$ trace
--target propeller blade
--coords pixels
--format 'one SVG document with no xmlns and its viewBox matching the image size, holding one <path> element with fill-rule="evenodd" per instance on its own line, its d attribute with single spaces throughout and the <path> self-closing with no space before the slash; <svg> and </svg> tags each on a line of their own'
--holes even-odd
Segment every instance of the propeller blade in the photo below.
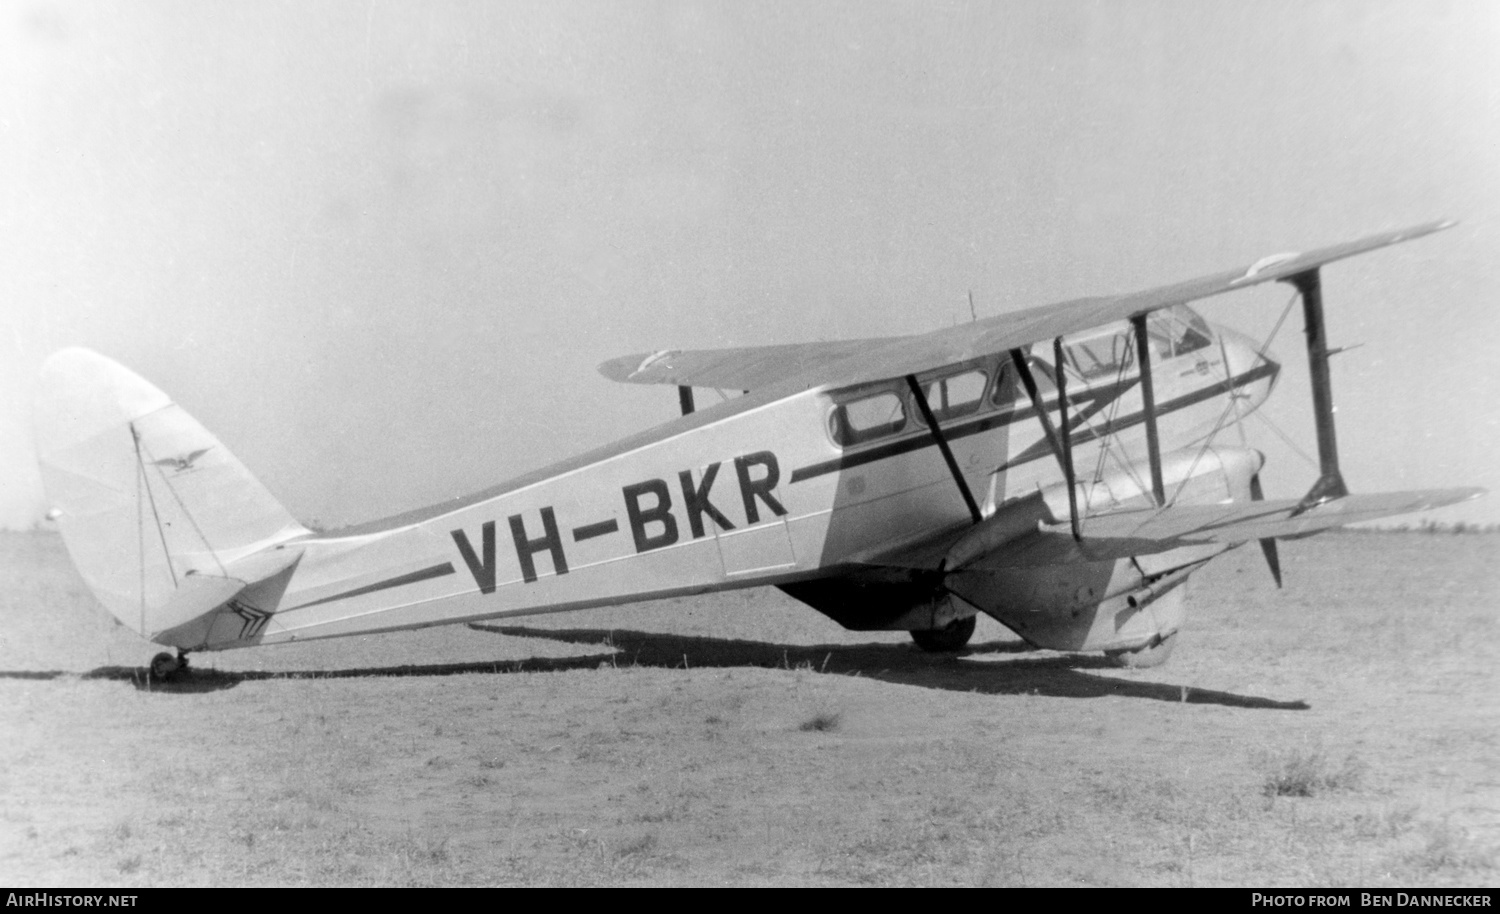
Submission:
<svg viewBox="0 0 1500 914">
<path fill-rule="evenodd" d="M 1273 538 L 1264 538 L 1258 541 L 1278 590 L 1282 588 L 1282 578 L 1280 568 L 1277 541 Z"/>
<path fill-rule="evenodd" d="M 1275 538 L 1267 538 L 1258 540 L 1262 552 L 1278 589 L 1282 589 L 1282 577 L 1280 568 L 1278 547 Z M 1250 477 L 1250 493 L 1252 501 L 1264 501 L 1264 495 L 1258 473 Z"/>
</svg>

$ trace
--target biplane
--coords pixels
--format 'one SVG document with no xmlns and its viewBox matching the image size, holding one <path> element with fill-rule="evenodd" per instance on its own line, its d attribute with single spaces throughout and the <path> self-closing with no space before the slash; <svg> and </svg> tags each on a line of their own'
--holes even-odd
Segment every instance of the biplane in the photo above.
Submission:
<svg viewBox="0 0 1500 914">
<path fill-rule="evenodd" d="M 1079 299 L 982 319 L 915 336 L 713 350 L 669 350 L 618 357 L 599 366 L 610 380 L 677 387 L 680 417 L 474 495 L 383 520 L 324 533 L 299 524 L 222 443 L 157 388 L 107 357 L 77 347 L 54 354 L 43 367 L 35 418 L 43 484 L 73 561 L 98 600 L 121 623 L 161 646 L 151 672 L 164 678 L 185 667 L 187 653 L 440 625 L 771 585 L 851 630 L 907 630 L 921 649 L 952 652 L 967 644 L 979 613 L 989 614 L 1039 649 L 1103 652 L 1128 666 L 1163 662 L 1184 620 L 1186 583 L 1195 570 L 1234 546 L 1257 541 L 1280 584 L 1277 541 L 1351 523 L 1452 504 L 1482 493 L 1475 488 L 1351 495 L 1339 468 L 1320 276 L 1327 264 L 1449 227 L 1431 223 L 1318 250 L 1274 255 L 1233 270 L 1132 294 Z M 1265 499 L 1260 451 L 1222 439 L 1269 396 L 1281 367 L 1256 340 L 1204 320 L 1192 303 L 1269 281 L 1289 283 L 1303 307 L 1320 476 L 1301 499 Z M 711 406 L 696 409 L 695 390 L 733 391 Z"/>
</svg>

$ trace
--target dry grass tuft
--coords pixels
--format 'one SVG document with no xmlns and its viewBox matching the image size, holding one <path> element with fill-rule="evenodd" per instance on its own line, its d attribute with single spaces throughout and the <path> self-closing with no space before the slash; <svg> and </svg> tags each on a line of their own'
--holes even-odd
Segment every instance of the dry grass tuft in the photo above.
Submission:
<svg viewBox="0 0 1500 914">
<path fill-rule="evenodd" d="M 1422 831 L 1426 833 L 1423 845 L 1402 860 L 1410 869 L 1422 874 L 1445 871 L 1493 870 L 1496 866 L 1496 856 L 1493 849 L 1484 848 L 1464 829 L 1448 821 L 1423 824 Z"/>
<path fill-rule="evenodd" d="M 1310 750 L 1294 750 L 1275 763 L 1273 769 L 1267 776 L 1262 789 L 1265 796 L 1311 797 L 1322 792 L 1356 789 L 1364 777 L 1366 766 L 1353 754 L 1348 755 L 1339 767 L 1334 768 L 1325 753 L 1320 749 Z"/>
<path fill-rule="evenodd" d="M 658 840 L 654 833 L 646 833 L 636 837 L 623 840 L 617 844 L 614 850 L 614 856 L 618 859 L 633 857 L 646 856 L 653 854 L 657 846 Z"/>
<path fill-rule="evenodd" d="M 829 732 L 837 730 L 840 726 L 842 721 L 842 713 L 837 711 L 821 711 L 799 724 L 799 730 L 806 732 Z"/>
</svg>

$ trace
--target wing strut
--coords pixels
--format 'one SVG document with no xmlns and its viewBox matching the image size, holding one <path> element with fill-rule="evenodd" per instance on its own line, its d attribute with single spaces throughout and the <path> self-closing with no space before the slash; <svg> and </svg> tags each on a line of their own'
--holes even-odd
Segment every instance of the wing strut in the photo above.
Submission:
<svg viewBox="0 0 1500 914">
<path fill-rule="evenodd" d="M 1141 314 L 1130 319 L 1134 329 L 1143 401 L 1143 411 L 1153 492 L 1157 506 L 1165 506 L 1165 492 L 1155 405 L 1153 380 L 1147 332 L 1147 315 Z"/>
<path fill-rule="evenodd" d="M 1077 542 L 1082 540 L 1076 489 L 1076 473 L 1072 456 L 1071 432 L 1068 414 L 1068 402 L 1066 390 L 1066 375 L 1063 342 L 1063 338 L 1059 336 L 1053 339 L 1055 371 L 1055 382 L 1058 393 L 1059 423 L 1061 430 L 1059 437 L 1062 447 L 1061 459 L 1069 497 L 1071 532 Z"/>
<path fill-rule="evenodd" d="M 1027 362 L 1025 353 L 1020 349 L 1011 349 L 1010 355 L 1028 395 L 1037 413 L 1045 435 L 1056 458 L 1063 469 L 1068 487 L 1071 529 L 1075 540 L 1082 540 L 1077 506 L 1074 473 L 1071 458 L 1071 449 L 1052 423 L 1041 395 Z M 1057 377 L 1059 392 L 1060 417 L 1066 429 L 1066 400 L 1062 382 L 1061 342 L 1059 337 L 1055 344 L 1059 356 Z"/>
<path fill-rule="evenodd" d="M 1298 513 L 1349 494 L 1339 467 L 1329 368 L 1329 357 L 1323 311 L 1319 270 L 1315 268 L 1289 276 L 1285 281 L 1295 286 L 1302 299 L 1320 467 L 1320 476 L 1299 504 Z"/>
<path fill-rule="evenodd" d="M 946 439 L 943 434 L 915 375 L 907 375 L 906 380 L 921 413 L 946 462 L 947 466 L 957 485 L 975 524 L 981 523 L 983 516 L 961 471 Z"/>
<path fill-rule="evenodd" d="M 679 385 L 678 387 L 680 407 L 683 416 L 691 414 L 695 410 L 693 390 L 691 386 Z"/>
</svg>

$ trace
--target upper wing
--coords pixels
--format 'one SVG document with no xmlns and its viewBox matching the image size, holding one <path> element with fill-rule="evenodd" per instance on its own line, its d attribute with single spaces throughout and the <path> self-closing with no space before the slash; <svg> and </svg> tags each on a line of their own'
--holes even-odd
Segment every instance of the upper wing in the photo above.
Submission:
<svg viewBox="0 0 1500 914">
<path fill-rule="evenodd" d="M 1298 500 L 1275 500 L 1202 505 L 1182 505 L 1093 516 L 1082 521 L 1082 542 L 1074 540 L 1067 525 L 1045 526 L 1012 539 L 974 563 L 986 568 L 1027 567 L 1148 555 L 1187 546 L 1211 544 L 1232 545 L 1265 538 L 1298 537 L 1349 524 L 1455 504 L 1484 494 L 1480 488 L 1347 495 L 1298 513 Z"/>
<path fill-rule="evenodd" d="M 665 350 L 654 353 L 641 353 L 617 357 L 601 364 L 598 369 L 606 378 L 625 383 L 653 383 L 736 390 L 757 389 L 841 360 L 871 348 L 877 348 L 901 338 L 884 338 L 702 350 Z"/>
<path fill-rule="evenodd" d="M 1175 284 L 1118 296 L 1087 298 L 1026 309 L 911 337 L 721 350 L 671 351 L 613 359 L 599 367 L 606 376 L 616 380 L 749 389 L 787 380 L 799 388 L 860 383 L 917 373 L 1024 346 L 1162 309 L 1271 281 L 1279 280 L 1352 256 L 1436 232 L 1457 223 L 1442 220 L 1307 252 L 1272 255 L 1250 265 Z"/>
</svg>

